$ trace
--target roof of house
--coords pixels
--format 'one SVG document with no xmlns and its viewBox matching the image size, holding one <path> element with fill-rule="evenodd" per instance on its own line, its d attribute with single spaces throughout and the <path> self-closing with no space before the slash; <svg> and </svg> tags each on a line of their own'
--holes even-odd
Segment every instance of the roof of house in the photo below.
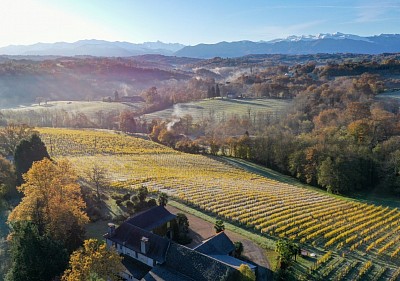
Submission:
<svg viewBox="0 0 400 281">
<path fill-rule="evenodd" d="M 161 206 L 157 206 L 150 209 L 146 210 L 134 215 L 125 222 L 146 230 L 151 231 L 155 229 L 176 218 L 176 216 L 170 213 L 165 207 Z"/>
<path fill-rule="evenodd" d="M 152 268 L 149 266 L 143 263 L 128 256 L 124 256 L 122 263 L 125 269 L 124 271 L 128 273 L 136 279 L 139 280 L 143 278 Z"/>
<path fill-rule="evenodd" d="M 215 255 L 211 254 L 209 256 L 220 261 L 233 267 L 238 268 L 241 266 L 239 265 L 245 264 L 249 266 L 251 268 L 249 269 L 254 269 L 258 267 L 254 265 L 247 262 L 243 261 L 231 256 L 227 255 Z"/>
<path fill-rule="evenodd" d="M 122 245 L 137 252 L 141 252 L 141 241 L 142 237 L 148 238 L 149 245 L 149 249 L 145 255 L 155 260 L 160 263 L 165 262 L 166 252 L 170 244 L 169 240 L 142 229 L 126 222 L 124 222 L 117 228 L 112 236 L 106 233 L 105 238 L 110 240 Z"/>
<path fill-rule="evenodd" d="M 175 243 L 171 243 L 167 253 L 165 266 L 173 270 L 177 271 L 181 274 L 193 279 L 197 281 L 209 281 L 220 280 L 224 277 L 235 273 L 236 269 L 215 259 L 196 251 L 181 245 Z"/>
<path fill-rule="evenodd" d="M 224 231 L 220 232 L 214 236 L 204 241 L 200 245 L 195 248 L 193 248 L 197 251 L 207 255 L 227 255 L 231 253 L 231 252 L 235 250 L 235 246 L 234 245 L 227 235 L 223 232 Z"/>
<path fill-rule="evenodd" d="M 195 281 L 195 280 L 183 275 L 176 271 L 168 267 L 161 265 L 157 265 L 150 270 L 141 280 L 142 281 Z"/>
</svg>

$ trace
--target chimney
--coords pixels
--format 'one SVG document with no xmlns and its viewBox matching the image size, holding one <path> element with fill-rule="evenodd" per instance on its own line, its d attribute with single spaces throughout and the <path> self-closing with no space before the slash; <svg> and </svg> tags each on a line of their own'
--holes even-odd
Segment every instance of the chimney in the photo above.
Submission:
<svg viewBox="0 0 400 281">
<path fill-rule="evenodd" d="M 115 232 L 115 224 L 111 223 L 108 223 L 108 233 L 109 237 L 113 236 Z"/>
<path fill-rule="evenodd" d="M 147 254 L 147 253 L 149 249 L 149 238 L 145 237 L 142 237 L 141 240 L 141 251 L 143 254 Z"/>
</svg>

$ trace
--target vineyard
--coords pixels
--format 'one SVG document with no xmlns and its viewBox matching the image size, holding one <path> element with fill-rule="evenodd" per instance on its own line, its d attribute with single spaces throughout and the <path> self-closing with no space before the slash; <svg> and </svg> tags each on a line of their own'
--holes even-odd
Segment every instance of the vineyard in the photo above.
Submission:
<svg viewBox="0 0 400 281">
<path fill-rule="evenodd" d="M 49 152 L 53 158 L 68 158 L 80 173 L 96 163 L 106 168 L 115 188 L 136 188 L 143 184 L 152 189 L 162 190 L 186 203 L 208 212 L 216 214 L 231 222 L 271 239 L 282 237 L 293 239 L 306 249 L 317 254 L 317 259 L 306 268 L 295 268 L 298 279 L 309 280 L 398 280 L 400 273 L 400 211 L 396 208 L 385 207 L 337 198 L 315 191 L 294 186 L 254 174 L 201 155 L 184 154 L 152 142 L 115 133 L 96 131 L 85 131 L 54 129 L 39 129 L 42 139 L 46 144 Z"/>
</svg>

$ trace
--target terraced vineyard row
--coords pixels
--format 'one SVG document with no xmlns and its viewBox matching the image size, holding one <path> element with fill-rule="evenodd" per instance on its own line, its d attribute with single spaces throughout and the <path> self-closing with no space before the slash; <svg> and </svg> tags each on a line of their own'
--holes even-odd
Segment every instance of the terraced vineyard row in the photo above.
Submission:
<svg viewBox="0 0 400 281">
<path fill-rule="evenodd" d="M 83 171 L 95 163 L 100 164 L 108 170 L 116 188 L 135 188 L 145 183 L 149 188 L 162 190 L 201 209 L 217 214 L 244 227 L 254 229 L 262 234 L 272 238 L 285 237 L 294 239 L 317 253 L 333 252 L 308 276 L 323 276 L 332 280 L 363 280 L 367 277 L 372 280 L 388 280 L 396 277 L 396 269 L 400 263 L 400 213 L 398 209 L 344 200 L 262 177 L 228 165 L 204 156 L 184 154 L 148 141 L 105 132 L 81 131 L 54 129 L 39 129 L 53 157 L 66 157 L 76 166 L 78 171 Z"/>
</svg>

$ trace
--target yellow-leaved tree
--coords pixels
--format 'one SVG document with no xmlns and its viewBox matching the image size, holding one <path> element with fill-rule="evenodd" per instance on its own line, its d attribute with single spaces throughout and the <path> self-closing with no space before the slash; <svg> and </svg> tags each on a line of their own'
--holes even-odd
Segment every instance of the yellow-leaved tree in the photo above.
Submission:
<svg viewBox="0 0 400 281">
<path fill-rule="evenodd" d="M 101 279 L 114 281 L 120 280 L 119 274 L 123 269 L 122 262 L 122 257 L 113 249 L 108 249 L 105 243 L 94 239 L 89 239 L 84 241 L 84 246 L 71 254 L 69 263 L 69 267 L 64 273 L 62 277 L 62 281 L 85 281 L 90 279 L 90 276 L 95 275 Z"/>
<path fill-rule="evenodd" d="M 65 160 L 54 162 L 46 158 L 41 161 L 35 162 L 27 173 L 23 175 L 25 182 L 18 189 L 24 193 L 23 201 L 9 214 L 8 222 L 21 221 L 32 221 L 38 228 L 40 235 L 47 235 L 53 239 L 63 243 L 66 248 L 71 252 L 80 246 L 83 241 L 85 232 L 84 227 L 89 220 L 84 210 L 86 205 L 83 200 L 80 187 L 77 183 L 77 176 L 70 163 Z"/>
</svg>

